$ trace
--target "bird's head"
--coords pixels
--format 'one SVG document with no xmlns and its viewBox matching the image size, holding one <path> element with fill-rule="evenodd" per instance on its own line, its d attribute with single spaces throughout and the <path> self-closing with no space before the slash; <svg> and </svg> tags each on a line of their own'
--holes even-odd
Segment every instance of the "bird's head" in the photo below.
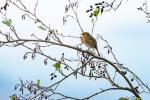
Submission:
<svg viewBox="0 0 150 100">
<path fill-rule="evenodd" d="M 87 32 L 82 32 L 81 36 L 82 34 L 82 36 L 89 35 L 89 33 Z"/>
<path fill-rule="evenodd" d="M 87 33 L 84 32 L 83 31 L 81 35 L 83 36 Z"/>
</svg>

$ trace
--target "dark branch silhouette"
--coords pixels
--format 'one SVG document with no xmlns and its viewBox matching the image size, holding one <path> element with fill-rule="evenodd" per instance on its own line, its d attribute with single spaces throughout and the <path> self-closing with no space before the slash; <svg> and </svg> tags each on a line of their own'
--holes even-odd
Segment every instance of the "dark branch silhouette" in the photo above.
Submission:
<svg viewBox="0 0 150 100">
<path fill-rule="evenodd" d="M 150 89 L 148 85 L 143 82 L 137 75 L 128 68 L 121 63 L 120 63 L 107 40 L 104 39 L 101 35 L 97 34 L 96 41 L 99 42 L 104 43 L 105 47 L 101 47 L 98 45 L 100 48 L 104 48 L 106 50 L 108 58 L 98 50 L 96 51 L 101 55 L 97 55 L 94 50 L 84 50 L 79 46 L 82 44 L 76 44 L 70 45 L 65 43 L 62 38 L 76 39 L 81 42 L 80 36 L 63 35 L 63 33 L 59 33 L 56 29 L 52 29 L 47 25 L 37 16 L 37 12 L 38 0 L 36 2 L 32 13 L 21 0 L 14 1 L 12 0 L 6 0 L 5 6 L 1 7 L 0 13 L 1 13 L 3 19 L 2 23 L 9 27 L 10 33 L 6 33 L 0 30 L 0 35 L 3 40 L 0 40 L 0 47 L 4 46 L 11 47 L 16 47 L 21 46 L 29 50 L 24 54 L 23 59 L 27 59 L 30 55 L 33 60 L 38 56 L 42 56 L 45 58 L 43 62 L 46 66 L 49 60 L 56 62 L 53 66 L 56 68 L 56 71 L 50 74 L 52 81 L 57 78 L 58 73 L 61 75 L 61 79 L 54 83 L 48 86 L 44 86 L 40 85 L 40 79 L 36 82 L 30 81 L 25 81 L 20 78 L 20 83 L 15 85 L 15 90 L 19 90 L 20 93 L 12 95 L 13 100 L 41 100 L 50 98 L 55 95 L 60 96 L 59 100 L 67 99 L 80 100 L 88 100 L 96 96 L 108 91 L 120 90 L 127 91 L 132 94 L 132 98 L 142 99 L 140 95 L 142 93 L 150 93 Z M 61 92 L 57 92 L 57 88 L 63 84 L 61 83 L 71 76 L 75 76 L 76 80 L 79 77 L 87 77 L 90 79 L 94 78 L 95 79 L 104 79 L 112 85 L 107 88 L 102 88 L 97 92 L 93 93 L 88 96 L 80 98 L 68 96 Z M 38 27 L 42 30 L 47 32 L 47 36 L 43 38 L 36 36 L 36 34 L 32 34 L 30 39 L 26 38 L 20 37 L 16 29 L 11 23 L 12 23 L 11 19 L 7 18 L 7 9 L 10 4 L 14 6 L 19 10 L 26 13 L 22 15 L 22 20 L 25 20 L 27 16 L 29 18 L 36 23 L 40 23 L 42 25 Z M 90 8 L 85 12 L 90 13 L 89 19 L 91 18 L 92 22 L 91 35 L 93 34 L 94 28 L 98 19 L 98 15 L 107 12 L 111 10 L 116 10 L 122 5 L 122 0 L 117 4 L 116 3 L 117 0 L 110 3 L 106 1 L 102 1 L 92 6 L 91 4 Z M 69 17 L 75 20 L 81 31 L 81 33 L 85 31 L 83 26 L 81 24 L 78 15 L 78 6 L 80 6 L 80 2 L 76 1 L 75 3 L 70 0 L 68 0 L 68 3 L 65 8 L 66 15 L 63 18 L 63 22 L 65 25 Z M 67 50 L 72 50 L 76 56 L 74 57 L 67 58 L 63 52 L 61 58 L 56 57 L 52 57 L 52 56 L 45 53 L 43 48 L 48 48 L 52 46 L 57 46 L 58 50 L 61 46 Z M 126 82 L 126 86 L 124 86 L 116 80 L 121 80 L 117 77 L 120 76 Z M 148 17 L 149 15 L 147 8 L 145 11 L 142 7 L 138 8 L 138 9 L 144 12 Z M 72 11 L 73 15 L 68 14 L 66 13 Z M 128 77 L 127 74 L 133 77 L 131 78 Z M 127 99 L 131 99 L 130 95 Z M 34 46 L 29 46 L 28 44 L 32 45 Z M 145 3 L 145 4 L 147 7 L 147 3 Z M 114 72 L 113 74 L 112 76 L 112 72 Z M 68 74 L 66 72 L 67 70 Z"/>
</svg>

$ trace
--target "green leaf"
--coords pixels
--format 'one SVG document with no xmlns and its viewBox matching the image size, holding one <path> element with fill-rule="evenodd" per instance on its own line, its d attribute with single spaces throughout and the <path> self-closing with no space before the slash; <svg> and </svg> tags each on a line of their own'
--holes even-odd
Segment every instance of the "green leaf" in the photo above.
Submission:
<svg viewBox="0 0 150 100">
<path fill-rule="evenodd" d="M 42 30 L 46 30 L 47 29 L 42 26 L 38 26 L 38 28 Z"/>
<path fill-rule="evenodd" d="M 135 100 L 141 100 L 141 99 L 137 97 L 135 98 L 133 99 Z"/>
<path fill-rule="evenodd" d="M 39 88 L 40 85 L 40 80 L 37 80 L 37 84 Z"/>
<path fill-rule="evenodd" d="M 10 19 L 6 19 L 3 21 L 1 22 L 9 27 L 11 26 L 12 22 L 12 20 Z"/>
<path fill-rule="evenodd" d="M 37 93 L 37 90 L 34 90 L 34 95 L 38 94 Z"/>
<path fill-rule="evenodd" d="M 56 62 L 58 63 L 53 64 L 53 66 L 57 69 L 55 70 L 59 70 L 61 66 L 61 61 Z"/>
<path fill-rule="evenodd" d="M 44 96 L 44 92 L 43 90 L 41 96 Z"/>
<path fill-rule="evenodd" d="M 9 96 L 10 100 L 14 100 L 16 98 L 13 96 Z"/>
<path fill-rule="evenodd" d="M 96 17 L 97 17 L 99 13 L 99 9 L 97 8 L 93 11 L 93 15 Z"/>
<path fill-rule="evenodd" d="M 120 98 L 118 99 L 120 100 L 129 100 L 126 98 L 122 97 Z"/>
</svg>

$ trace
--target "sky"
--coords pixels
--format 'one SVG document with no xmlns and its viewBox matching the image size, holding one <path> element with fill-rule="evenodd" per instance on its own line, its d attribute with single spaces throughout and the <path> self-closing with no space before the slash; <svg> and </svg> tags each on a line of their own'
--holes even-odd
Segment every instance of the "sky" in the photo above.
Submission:
<svg viewBox="0 0 150 100">
<path fill-rule="evenodd" d="M 118 10 L 114 11 L 107 12 L 100 16 L 94 31 L 94 35 L 101 34 L 109 42 L 112 47 L 115 54 L 119 61 L 129 68 L 139 76 L 146 83 L 150 85 L 150 80 L 149 75 L 150 65 L 149 61 L 150 55 L 150 48 L 149 44 L 150 42 L 150 24 L 146 23 L 146 19 L 144 14 L 136 9 L 141 6 L 143 1 L 139 0 L 129 0 L 127 1 L 123 1 L 122 5 L 120 6 Z M 23 56 L 28 50 L 21 47 L 11 48 L 5 47 L 1 47 L 0 50 L 0 100 L 9 100 L 9 95 L 15 92 L 13 90 L 15 84 L 19 83 L 19 78 L 26 80 L 33 80 L 35 81 L 39 79 L 42 81 L 42 84 L 47 84 L 51 82 L 49 76 L 50 72 L 54 70 L 51 66 L 53 62 L 50 62 L 46 67 L 43 63 L 44 58 L 39 56 L 34 60 L 30 58 L 23 60 Z M 74 36 L 80 36 L 81 33 L 79 28 L 73 20 L 69 20 L 67 24 L 63 27 L 62 19 L 64 15 L 64 8 L 67 3 L 67 0 L 39 0 L 39 3 L 37 15 L 47 24 L 50 24 L 51 27 L 57 29 L 65 35 L 70 34 Z M 108 84 L 105 84 L 99 80 L 95 84 L 95 80 L 89 80 L 85 78 L 79 78 L 78 81 L 74 78 L 70 78 L 65 81 L 63 86 L 58 89 L 69 95 L 80 97 L 85 96 L 98 90 L 99 85 L 104 87 Z M 10 5 L 8 9 L 7 16 L 13 20 L 13 24 L 15 25 L 18 32 L 20 36 L 28 38 L 33 33 L 37 33 L 37 35 L 43 37 L 42 31 L 40 31 L 34 23 L 28 19 L 25 21 L 21 21 L 21 16 L 22 12 L 18 11 L 14 6 Z M 82 0 L 79 6 L 80 11 L 78 11 L 81 24 L 85 31 L 90 31 L 91 28 L 90 20 L 85 12 L 89 7 L 89 5 L 94 4 L 94 2 L 99 2 L 96 0 Z M 100 98 L 103 100 L 107 99 L 108 100 L 117 100 L 121 96 L 125 94 L 117 91 L 112 93 L 111 91 L 98 96 L 91 99 L 96 100 Z M 60 56 L 58 52 L 54 49 L 50 49 L 45 51 L 50 54 Z M 24 1 L 29 9 L 33 9 L 33 4 L 36 2 L 31 2 L 24 0 Z M 7 31 L 7 27 L 0 23 L 0 30 Z M 150 95 L 142 94 L 143 100 L 148 100 L 150 97 Z M 64 40 L 70 43 L 75 43 L 75 40 Z M 87 91 L 80 93 L 80 89 Z M 4 2 L 0 1 L 0 5 Z M 74 90 L 74 92 L 70 92 L 70 90 Z M 2 21 L 1 17 L 0 21 Z M 80 43 L 80 41 L 77 42 Z"/>
</svg>

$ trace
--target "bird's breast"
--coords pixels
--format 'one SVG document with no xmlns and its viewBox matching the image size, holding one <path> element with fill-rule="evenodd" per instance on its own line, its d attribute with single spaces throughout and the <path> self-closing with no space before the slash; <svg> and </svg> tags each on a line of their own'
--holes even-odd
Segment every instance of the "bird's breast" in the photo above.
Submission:
<svg viewBox="0 0 150 100">
<path fill-rule="evenodd" d="M 84 45 L 86 41 L 85 35 L 82 35 L 82 36 L 81 40 Z"/>
</svg>

